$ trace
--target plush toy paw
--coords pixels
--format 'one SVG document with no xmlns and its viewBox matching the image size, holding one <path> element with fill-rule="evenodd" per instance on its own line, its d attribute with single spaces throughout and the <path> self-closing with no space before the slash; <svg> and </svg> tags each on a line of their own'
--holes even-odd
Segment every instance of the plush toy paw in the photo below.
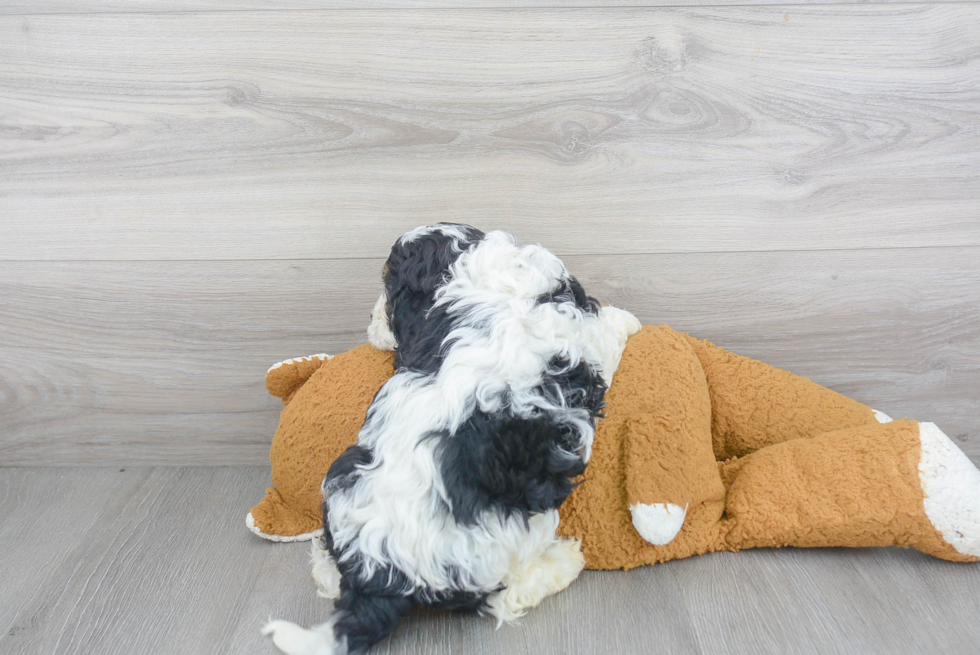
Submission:
<svg viewBox="0 0 980 655">
<path fill-rule="evenodd" d="M 251 510 L 246 516 L 246 525 L 249 531 L 258 536 L 269 541 L 278 542 L 289 542 L 306 541 L 317 538 L 322 533 L 322 529 L 296 535 L 286 535 L 270 534 L 263 532 L 257 524 Z"/>
<path fill-rule="evenodd" d="M 644 540 L 654 545 L 665 545 L 671 542 L 681 530 L 686 516 L 686 509 L 670 503 L 646 504 L 639 503 L 630 506 L 632 522 L 636 530 Z"/>
<path fill-rule="evenodd" d="M 972 557 L 980 557 L 980 472 L 957 446 L 933 423 L 918 423 L 921 448 L 918 470 L 926 516 L 945 541 L 960 554 Z M 873 409 L 878 422 L 888 423 L 893 421 L 888 415 Z"/>
<path fill-rule="evenodd" d="M 929 520 L 946 542 L 962 555 L 980 557 L 980 472 L 957 446 L 934 423 L 919 423 L 921 446 L 921 456 L 918 469 L 924 497 L 925 512 Z"/>
</svg>

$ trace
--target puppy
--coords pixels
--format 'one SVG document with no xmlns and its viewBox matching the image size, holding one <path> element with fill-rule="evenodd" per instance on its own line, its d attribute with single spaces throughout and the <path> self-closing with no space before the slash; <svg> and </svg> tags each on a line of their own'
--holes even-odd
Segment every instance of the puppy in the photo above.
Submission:
<svg viewBox="0 0 980 655">
<path fill-rule="evenodd" d="M 598 304 L 555 256 L 539 245 L 518 246 L 511 235 L 498 231 L 485 234 L 466 225 L 441 224 L 409 231 L 394 244 L 383 272 L 384 290 L 373 311 L 368 338 L 376 347 L 395 351 L 395 374 L 376 395 L 356 443 L 333 464 L 323 482 L 323 538 L 314 548 L 314 573 L 321 595 L 337 600 L 329 621 L 308 631 L 286 621 L 272 621 L 263 629 L 281 650 L 292 655 L 360 653 L 392 633 L 413 604 L 491 614 L 499 623 L 513 620 L 575 579 L 585 564 L 578 542 L 557 538 L 558 508 L 573 489 L 573 479 L 585 470 L 604 395 L 629 337 L 641 324 L 629 313 Z"/>
</svg>

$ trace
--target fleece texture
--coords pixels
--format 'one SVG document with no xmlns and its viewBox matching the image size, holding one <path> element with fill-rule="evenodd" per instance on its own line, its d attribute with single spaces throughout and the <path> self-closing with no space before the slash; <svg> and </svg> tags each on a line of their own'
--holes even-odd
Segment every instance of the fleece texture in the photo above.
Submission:
<svg viewBox="0 0 980 655">
<path fill-rule="evenodd" d="M 320 485 L 331 463 L 350 446 L 354 444 L 370 403 L 385 381 L 393 375 L 393 354 L 363 345 L 329 359 L 314 357 L 284 362 L 270 369 L 266 377 L 266 387 L 272 395 L 282 398 L 284 406 L 270 452 L 273 486 L 267 489 L 266 496 L 251 512 L 255 528 L 267 535 L 293 536 L 310 533 L 322 527 Z"/>
<path fill-rule="evenodd" d="M 757 547 L 888 546 L 912 547 L 948 560 L 977 561 L 948 544 L 926 516 L 920 471 L 922 447 L 919 424 L 909 420 L 880 424 L 871 408 L 793 374 L 741 356 L 663 326 L 647 326 L 628 340 L 619 368 L 606 395 L 605 415 L 598 424 L 590 464 L 576 489 L 560 509 L 560 534 L 580 540 L 588 569 L 625 569 L 709 552 Z M 281 363 L 267 373 L 267 388 L 285 404 L 271 451 L 273 486 L 249 515 L 257 532 L 271 538 L 308 534 L 321 527 L 319 486 L 329 466 L 355 440 L 371 400 L 392 373 L 393 356 L 364 345 L 332 358 L 318 356 Z M 676 518 L 683 511 L 681 530 L 651 530 L 650 517 Z M 638 526 L 654 541 L 670 540 L 658 545 L 643 539 Z"/>
</svg>

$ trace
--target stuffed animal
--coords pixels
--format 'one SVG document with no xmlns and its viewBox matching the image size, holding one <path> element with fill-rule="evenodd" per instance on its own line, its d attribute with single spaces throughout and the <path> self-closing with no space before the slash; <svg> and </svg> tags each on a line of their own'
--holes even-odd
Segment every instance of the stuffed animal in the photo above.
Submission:
<svg viewBox="0 0 980 655">
<path fill-rule="evenodd" d="M 580 540 L 588 569 L 624 569 L 716 551 L 756 547 L 891 546 L 912 547 L 940 558 L 956 561 L 980 561 L 980 471 L 934 424 L 892 420 L 868 407 L 803 378 L 661 326 L 646 326 L 629 340 L 606 397 L 605 415 L 598 424 L 590 462 L 580 484 L 560 509 L 560 534 Z M 271 450 L 273 487 L 247 517 L 250 530 L 276 542 L 307 539 L 321 527 L 320 484 L 331 463 L 355 440 L 373 396 L 393 373 L 392 355 L 365 344 L 335 357 L 320 355 L 279 363 L 266 374 L 267 389 L 285 404 Z"/>
</svg>

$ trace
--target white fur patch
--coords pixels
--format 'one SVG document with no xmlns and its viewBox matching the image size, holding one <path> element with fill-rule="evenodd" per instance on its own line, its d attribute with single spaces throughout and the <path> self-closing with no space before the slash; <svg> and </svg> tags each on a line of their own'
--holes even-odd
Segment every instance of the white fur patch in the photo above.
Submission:
<svg viewBox="0 0 980 655">
<path fill-rule="evenodd" d="M 387 314 L 387 300 L 386 293 L 382 293 L 379 297 L 371 313 L 371 321 L 368 328 L 368 338 L 370 343 L 376 348 L 383 351 L 393 351 L 397 346 L 397 341 L 390 327 Z"/>
<path fill-rule="evenodd" d="M 919 423 L 922 451 L 919 467 L 919 475 L 924 495 L 925 512 L 931 523 L 942 535 L 945 541 L 962 554 L 980 557 L 980 473 L 961 450 L 933 423 Z"/>
<path fill-rule="evenodd" d="M 347 655 L 346 638 L 343 643 L 337 643 L 334 634 L 332 621 L 308 630 L 288 621 L 274 620 L 265 624 L 261 631 L 263 635 L 272 636 L 273 641 L 280 651 L 289 655 Z"/>
<path fill-rule="evenodd" d="M 312 576 L 316 582 L 318 597 L 334 600 L 340 597 L 340 585 L 341 575 L 329 552 L 319 547 L 318 539 L 313 539 L 311 548 Z"/>
<path fill-rule="evenodd" d="M 279 368 L 285 365 L 289 365 L 299 363 L 305 361 L 311 361 L 315 358 L 322 361 L 332 359 L 332 355 L 322 353 L 309 356 L 289 359 L 276 363 L 267 370 L 267 374 L 271 371 Z"/>
<path fill-rule="evenodd" d="M 262 532 L 255 524 L 253 515 L 249 512 L 246 517 L 246 524 L 249 530 L 256 535 L 269 541 L 278 542 L 298 542 L 310 540 L 318 536 L 322 533 L 322 529 L 309 533 L 292 536 L 269 534 Z"/>
<path fill-rule="evenodd" d="M 504 579 L 505 589 L 490 596 L 488 602 L 490 614 L 497 618 L 497 626 L 515 621 L 529 609 L 538 605 L 543 599 L 564 589 L 577 577 L 584 567 L 585 563 L 579 540 L 562 539 L 556 541 L 540 555 L 512 572 Z"/>
<path fill-rule="evenodd" d="M 682 528 L 686 515 L 686 509 L 670 503 L 648 504 L 639 503 L 630 507 L 633 525 L 642 538 L 653 545 L 665 545 L 671 542 Z"/>
</svg>

